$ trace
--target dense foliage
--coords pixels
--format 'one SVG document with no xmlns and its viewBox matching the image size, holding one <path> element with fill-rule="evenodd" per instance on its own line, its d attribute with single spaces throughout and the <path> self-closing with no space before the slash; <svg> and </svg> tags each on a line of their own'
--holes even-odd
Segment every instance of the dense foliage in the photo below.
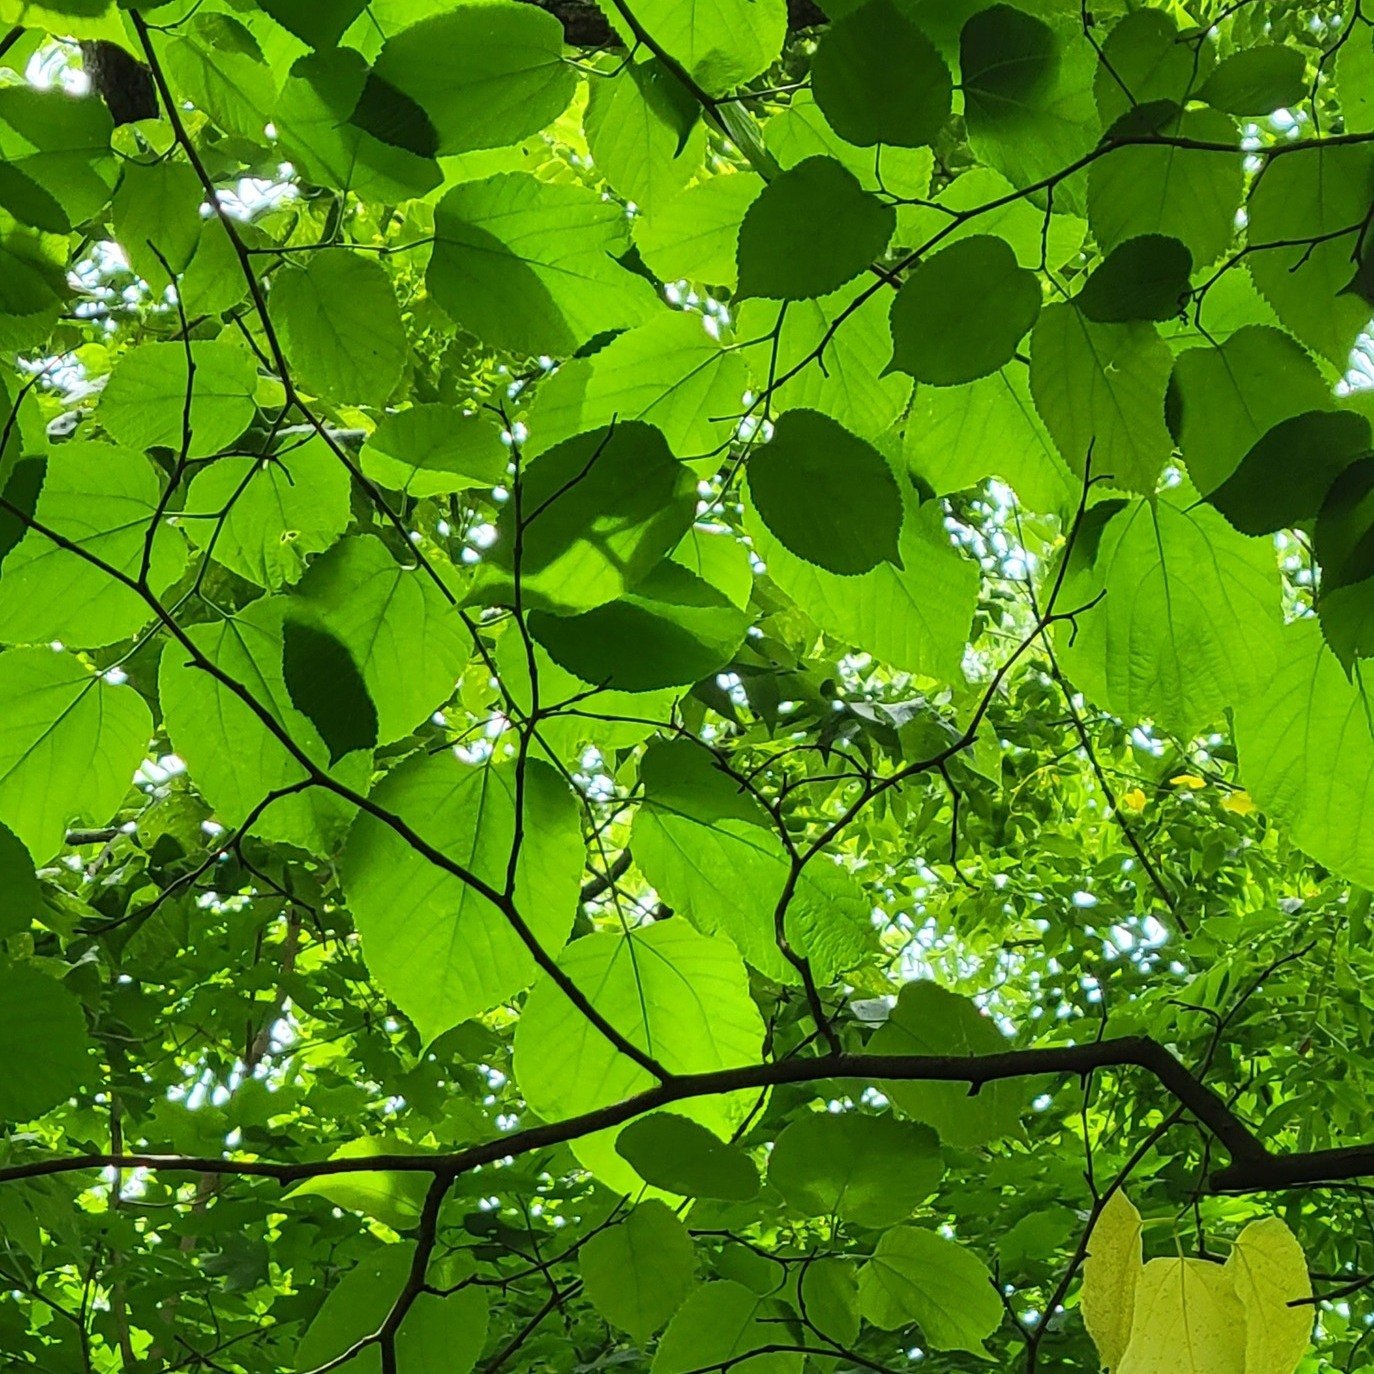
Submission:
<svg viewBox="0 0 1374 1374">
<path fill-rule="evenodd" d="M 649 1370 L 653 1374 L 1006 1369 L 1241 1374 L 1374 1370 L 1370 893 L 1374 885 L 1374 455 L 1374 25 L 1357 0 L 1068 4 L 1059 0 L 241 0 L 0 0 L 0 1365 L 50 1374 Z"/>
</svg>

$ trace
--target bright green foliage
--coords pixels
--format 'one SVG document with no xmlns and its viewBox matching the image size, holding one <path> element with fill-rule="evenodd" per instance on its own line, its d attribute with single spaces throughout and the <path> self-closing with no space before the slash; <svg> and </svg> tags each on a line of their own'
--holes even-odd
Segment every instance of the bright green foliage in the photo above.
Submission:
<svg viewBox="0 0 1374 1374">
<path fill-rule="evenodd" d="M 580 1267 L 588 1298 L 608 1322 L 626 1331 L 641 1345 L 677 1311 L 692 1283 L 696 1255 L 691 1238 L 682 1222 L 660 1201 L 648 1200 L 636 1206 L 624 1223 L 592 1237 L 581 1249 Z"/>
<path fill-rule="evenodd" d="M 357 920 L 369 969 L 416 1023 L 427 1041 L 467 1017 L 488 1010 L 533 981 L 535 960 L 494 901 L 412 851 L 404 835 L 383 818 L 395 815 L 408 831 L 422 825 L 436 849 L 487 884 L 498 897 L 507 883 L 506 859 L 519 824 L 522 838 L 511 900 L 532 908 L 530 931 L 535 941 L 557 948 L 571 924 L 578 870 L 576 822 L 569 793 L 550 768 L 533 765 L 521 784 L 512 768 L 467 764 L 449 754 L 416 755 L 390 774 L 372 798 L 383 814 L 364 813 L 353 825 L 342 859 L 342 876 Z"/>
<path fill-rule="evenodd" d="M 964 1055 L 995 1053 L 1006 1045 L 1000 1030 L 970 1001 L 926 980 L 906 983 L 896 1005 L 871 1043 L 875 1054 L 941 1054 Z M 960 1146 L 974 1145 L 1016 1132 L 1025 1093 L 1019 1084 L 998 1082 L 971 1096 L 961 1084 L 919 1083 L 889 1083 L 884 1091 L 909 1115 L 932 1126 L 946 1144 Z"/>
<path fill-rule="evenodd" d="M 270 311 L 283 339 L 289 361 L 305 387 L 315 392 L 356 403 L 378 405 L 385 402 L 402 375 L 406 360 L 406 339 L 400 311 L 385 271 L 375 263 L 342 249 L 332 249 L 310 255 L 305 268 L 285 270 L 274 280 Z"/>
<path fill-rule="evenodd" d="M 39 1374 L 845 1374 L 849 1373 L 1370 1374 L 1369 1228 L 1374 744 L 1374 29 L 1356 0 L 368 0 L 0 0 L 0 1366 Z"/>
<path fill-rule="evenodd" d="M 857 1114 L 820 1112 L 795 1120 L 779 1137 L 770 1156 L 768 1179 L 792 1209 L 805 1216 L 837 1216 L 861 1226 L 881 1227 L 903 1220 L 934 1190 L 944 1169 L 936 1138 L 930 1129 L 884 1116 L 871 1120 Z"/>
<path fill-rule="evenodd" d="M 859 1273 L 859 1296 L 862 1313 L 875 1324 L 890 1331 L 917 1322 L 927 1342 L 937 1350 L 966 1350 L 982 1355 L 982 1342 L 1002 1319 L 1001 1304 L 994 1289 L 991 1275 L 977 1258 L 957 1243 L 922 1228 L 903 1226 L 886 1231 L 872 1257 Z"/>
</svg>

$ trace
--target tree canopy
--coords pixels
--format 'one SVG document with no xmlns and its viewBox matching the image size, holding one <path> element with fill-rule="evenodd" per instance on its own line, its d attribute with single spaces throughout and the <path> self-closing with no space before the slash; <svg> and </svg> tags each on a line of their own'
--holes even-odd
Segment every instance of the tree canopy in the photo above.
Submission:
<svg viewBox="0 0 1374 1374">
<path fill-rule="evenodd" d="M 1357 0 L 820 0 L 0 0 L 0 1365 L 50 1374 L 497 1374 L 1111 1370 L 1111 1374 L 1368 1374 L 1373 1368 L 1374 709 L 1374 19 Z"/>
</svg>

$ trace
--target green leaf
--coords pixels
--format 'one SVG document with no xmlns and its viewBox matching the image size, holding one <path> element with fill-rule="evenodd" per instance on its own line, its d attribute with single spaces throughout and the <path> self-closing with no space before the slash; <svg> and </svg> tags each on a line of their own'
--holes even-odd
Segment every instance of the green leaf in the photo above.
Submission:
<svg viewBox="0 0 1374 1374">
<path fill-rule="evenodd" d="M 937 501 L 918 507 L 913 492 L 905 493 L 906 510 L 898 549 L 901 566 L 886 562 L 856 577 L 841 577 L 797 558 L 775 539 L 750 505 L 745 508 L 746 525 L 774 583 L 824 630 L 898 668 L 947 681 L 956 679 L 972 616 L 978 581 L 977 568 L 951 545 Z"/>
<path fill-rule="evenodd" d="M 301 1374 L 334 1360 L 363 1338 L 375 1333 L 383 1324 L 406 1283 L 412 1262 L 413 1247 L 409 1245 L 381 1246 L 348 1271 L 330 1291 L 297 1348 L 294 1367 Z M 448 1297 L 423 1292 L 416 1298 L 395 1336 L 396 1374 L 427 1374 L 441 1369 L 446 1374 L 470 1374 L 482 1352 L 487 1337 L 488 1299 L 484 1288 L 467 1287 Z M 381 1356 L 375 1343 L 345 1365 L 350 1374 L 382 1374 Z"/>
<path fill-rule="evenodd" d="M 112 230 L 136 273 L 159 291 L 173 283 L 167 272 L 184 273 L 201 242 L 202 221 L 200 208 L 205 199 L 203 185 L 193 169 L 184 162 L 161 161 L 149 164 L 127 162 L 111 204 Z"/>
<path fill-rule="evenodd" d="M 969 1000 L 930 981 L 904 983 L 895 1007 L 870 1042 L 869 1049 L 874 1054 L 927 1055 L 975 1055 L 1005 1051 L 1008 1044 L 996 1025 Z M 884 1083 L 883 1093 L 904 1113 L 933 1127 L 946 1144 L 965 1147 L 979 1145 L 1017 1133 L 1027 1090 L 1023 1080 L 987 1083 L 973 1096 L 965 1084 L 953 1082 L 892 1082 Z"/>
<path fill-rule="evenodd" d="M 680 63 L 687 73 L 711 95 L 720 95 L 765 72 L 780 56 L 787 29 L 787 12 L 783 0 L 695 0 L 688 6 L 676 0 L 637 0 L 631 9 L 641 29 Z M 636 38 L 614 0 L 597 0 L 602 10 L 630 47 Z"/>
<path fill-rule="evenodd" d="M 1250 325 L 1239 329 L 1223 342 L 1188 349 L 1176 357 L 1169 392 L 1169 420 L 1194 484 L 1205 496 L 1222 484 L 1257 442 L 1278 423 L 1305 412 L 1323 409 L 1331 403 L 1330 389 L 1310 355 L 1282 330 L 1262 325 Z"/>
<path fill-rule="evenodd" d="M 577 939 L 559 955 L 559 967 L 613 1028 L 672 1073 L 704 1072 L 757 1062 L 765 1029 L 750 993 L 745 967 L 731 942 L 701 934 L 684 920 L 650 923 L 624 932 L 603 931 Z M 546 975 L 532 987 L 515 1032 L 514 1073 L 529 1108 L 548 1121 L 574 1115 L 629 1097 L 653 1082 L 647 1070 L 619 1052 Z M 752 1112 L 757 1094 L 743 1092 L 695 1099 L 679 1104 L 679 1112 L 725 1138 Z M 580 1159 L 612 1186 L 635 1187 L 638 1179 L 603 1136 L 593 1136 L 573 1146 Z"/>
<path fill-rule="evenodd" d="M 737 282 L 736 251 L 740 222 L 765 183 L 750 172 L 727 175 L 713 175 L 668 198 L 647 207 L 645 213 L 633 221 L 633 240 L 645 264 L 662 280 L 671 281 L 681 278 L 733 288 Z"/>
<path fill-rule="evenodd" d="M 1120 1188 L 1107 1197 L 1095 1219 L 1088 1238 L 1080 1300 L 1085 1325 L 1106 1368 L 1117 1368 L 1129 1340 L 1138 1282 L 1143 1268 L 1141 1247 L 1142 1217 Z"/>
<path fill-rule="evenodd" d="M 1297 49 L 1270 43 L 1236 51 L 1221 61 L 1199 90 L 1198 96 L 1215 108 L 1237 116 L 1266 116 L 1281 108 L 1297 105 L 1308 93 L 1305 56 Z"/>
<path fill-rule="evenodd" d="M 799 1117 L 780 1134 L 769 1157 L 769 1181 L 792 1209 L 805 1216 L 834 1216 L 864 1227 L 883 1227 L 903 1220 L 937 1188 L 944 1167 L 935 1133 L 927 1127 L 897 1120 L 889 1115 L 868 1115 L 850 1111 L 835 1113 L 823 1110 Z"/>
<path fill-rule="evenodd" d="M 905 218 L 899 212 L 899 235 L 902 242 L 921 246 L 935 239 L 942 248 L 975 235 L 991 235 L 1008 243 L 1022 267 L 1034 270 L 1059 268 L 1080 252 L 1088 225 L 1082 217 L 1068 213 L 1058 202 L 1047 209 L 1037 209 L 1026 197 L 1015 195 L 1011 182 L 991 168 L 973 166 L 961 172 L 924 204 L 904 208 Z"/>
<path fill-rule="evenodd" d="M 766 186 L 750 206 L 741 225 L 737 255 L 740 295 L 789 300 L 823 297 L 843 286 L 883 253 L 896 227 L 893 210 L 861 188 L 856 178 L 836 160 L 826 157 L 811 157 L 784 172 Z"/>
<path fill-rule="evenodd" d="M 186 543 L 176 531 L 159 520 L 153 539 L 147 538 L 160 501 L 160 482 L 154 466 L 141 454 L 98 442 L 74 441 L 53 448 L 47 459 L 32 519 L 72 548 L 66 547 L 38 529 L 31 529 L 0 563 L 0 639 L 10 643 L 61 642 L 81 647 L 101 646 L 132 636 L 153 617 L 153 609 L 135 589 L 116 579 L 106 568 L 137 581 L 148 552 L 147 585 L 154 596 L 163 593 L 180 575 L 186 563 Z"/>
<path fill-rule="evenodd" d="M 624 1222 L 592 1236 L 580 1249 L 579 1262 L 588 1297 L 594 1307 L 612 1325 L 627 1332 L 641 1345 L 669 1319 L 686 1297 L 695 1275 L 695 1249 L 685 1226 L 662 1201 L 650 1200 L 638 1204 Z"/>
<path fill-rule="evenodd" d="M 916 203 L 928 196 L 935 158 L 929 147 L 906 147 L 883 145 L 880 152 L 848 142 L 836 132 L 810 90 L 795 91 L 787 105 L 763 121 L 764 145 L 780 167 L 789 169 L 814 156 L 830 157 L 851 172 L 865 191 L 880 193 L 885 202 L 897 198 L 897 240 L 908 244 L 921 241 L 911 228 L 918 211 Z"/>
<path fill-rule="evenodd" d="M 375 73 L 421 106 L 429 115 L 439 135 L 439 153 L 452 154 L 513 144 L 551 123 L 567 106 L 577 81 L 574 68 L 564 60 L 562 27 L 555 15 L 513 0 L 487 0 L 481 4 L 466 4 L 428 18 L 388 38 L 374 66 Z"/>
<path fill-rule="evenodd" d="M 1370 500 L 1374 487 L 1374 458 L 1358 458 L 1337 477 L 1324 500 L 1313 531 L 1313 551 L 1322 571 L 1317 606 L 1324 636 L 1349 675 L 1357 658 L 1369 657 L 1373 648 L 1371 616 L 1374 609 L 1374 563 L 1370 556 L 1370 536 L 1374 521 L 1374 504 Z"/>
<path fill-rule="evenodd" d="M 1088 222 L 1101 247 L 1108 250 L 1140 235 L 1166 235 L 1182 241 L 1199 267 L 1220 258 L 1234 238 L 1245 178 L 1237 128 L 1230 118 L 1208 109 L 1177 112 L 1170 107 L 1155 108 L 1127 117 L 1130 133 L 1236 146 L 1236 155 L 1171 146 L 1121 146 L 1095 161 L 1088 172 Z"/>
<path fill-rule="evenodd" d="M 360 452 L 360 465 L 366 476 L 386 487 L 419 498 L 497 485 L 506 479 L 510 456 L 499 429 L 482 417 L 465 413 L 456 406 L 426 401 L 384 415 Z"/>
<path fill-rule="evenodd" d="M 0 212 L 0 309 L 6 313 L 0 317 L 0 338 L 9 338 L 9 329 L 20 326 L 19 338 L 29 340 L 31 327 L 37 337 L 43 337 L 55 321 L 57 311 L 71 293 L 61 265 L 65 258 L 66 240 L 21 229 L 10 216 Z"/>
<path fill-rule="evenodd" d="M 1039 18 L 1001 2 L 978 11 L 965 23 L 960 36 L 960 60 L 968 137 L 975 154 L 1017 186 L 1025 187 L 1055 173 L 1087 152 L 1098 138 L 1098 122 L 1091 92 L 1097 57 L 1085 39 L 1057 32 Z M 1055 197 L 1069 209 L 1077 209 L 1078 194 L 1072 182 L 1062 182 Z"/>
<path fill-rule="evenodd" d="M 250 31 L 227 14 L 210 12 L 193 15 L 175 30 L 176 36 L 158 52 L 169 83 L 179 97 L 188 101 L 226 132 L 256 143 L 264 141 L 266 126 L 274 120 L 275 81 Z"/>
<path fill-rule="evenodd" d="M 377 743 L 378 729 L 377 712 L 350 651 L 334 635 L 305 621 L 289 618 L 283 625 L 283 676 L 292 704 L 312 722 L 326 745 L 330 764 L 357 750 L 371 750 Z"/>
<path fill-rule="evenodd" d="M 1353 133 L 1374 131 L 1374 32 L 1357 24 L 1349 33 L 1336 58 L 1335 74 L 1346 130 Z"/>
<path fill-rule="evenodd" d="M 327 1175 L 308 1179 L 290 1192 L 287 1197 L 316 1196 L 325 1198 L 337 1206 L 362 1213 L 397 1231 L 409 1230 L 417 1225 L 429 1181 L 424 1173 L 373 1171 Z M 378 1156 L 413 1153 L 404 1143 L 388 1137 L 364 1137 L 339 1147 L 329 1155 L 330 1160 L 374 1158 Z"/>
<path fill-rule="evenodd" d="M 176 644 L 164 652 L 160 665 L 159 688 L 165 727 L 178 754 L 186 760 L 193 783 L 224 826 L 240 827 L 273 791 L 302 783 L 308 772 L 245 701 L 217 677 L 198 666 L 185 649 Z M 278 597 L 257 600 L 237 615 L 191 627 L 186 633 L 196 648 L 228 678 L 242 686 L 320 770 L 326 767 L 329 752 L 312 723 L 292 703 L 283 677 L 283 602 Z M 331 850 L 352 817 L 350 809 L 330 792 L 313 789 L 275 799 L 258 817 L 251 830 L 256 836 Z M 336 774 L 354 787 L 365 786 L 371 770 L 370 756 L 360 752 L 347 758 Z"/>
<path fill-rule="evenodd" d="M 435 209 L 435 245 L 426 278 L 435 300 L 461 325 L 491 345 L 519 353 L 568 352 L 600 332 L 631 327 L 645 320 L 656 303 L 648 281 L 623 269 L 614 259 L 628 247 L 628 226 L 622 208 L 580 185 L 552 185 L 523 174 L 511 173 L 453 187 Z"/>
<path fill-rule="evenodd" d="M 1225 1270 L 1230 1275 L 1245 1313 L 1246 1369 L 1282 1371 L 1288 1374 L 1301 1362 L 1311 1343 L 1313 1319 L 1309 1309 L 1312 1289 L 1306 1258 L 1299 1242 L 1282 1219 L 1272 1215 L 1250 1223 L 1241 1231 L 1226 1262 Z"/>
<path fill-rule="evenodd" d="M 993 475 L 1007 481 L 1027 508 L 1037 512 L 1072 511 L 1080 497 L 1081 483 L 1072 476 L 1045 429 L 1032 403 L 1026 370 L 1016 363 L 963 387 L 918 387 L 906 428 L 904 453 L 911 471 L 939 495 L 966 489 Z"/>
<path fill-rule="evenodd" d="M 210 557 L 259 586 L 276 589 L 300 579 L 309 556 L 329 548 L 346 529 L 350 519 L 348 470 L 320 437 L 314 436 L 264 459 L 248 456 L 221 456 L 194 477 L 186 494 L 184 525 L 193 542 Z"/>
<path fill-rule="evenodd" d="M 376 981 L 416 1025 L 425 1044 L 464 1019 L 489 1011 L 530 984 L 537 970 L 534 958 L 506 914 L 460 879 L 431 863 L 385 822 L 364 811 L 355 821 L 341 859 L 341 874 L 369 969 Z M 513 764 L 472 765 L 449 753 L 415 755 L 388 773 L 370 795 L 376 806 L 400 819 L 432 846 L 498 890 L 503 890 L 516 829 L 517 773 Z M 535 940 L 552 955 L 566 941 L 575 912 L 583 851 L 573 797 L 556 773 L 545 764 L 529 761 L 524 774 L 520 850 L 515 872 L 514 900 Z"/>
<path fill-rule="evenodd" d="M 74 657 L 45 647 L 0 652 L 0 820 L 20 839 L 38 864 L 50 859 L 62 846 L 68 824 L 77 821 L 100 824 L 109 819 L 129 794 L 132 776 L 144 757 L 153 728 L 150 713 L 135 689 L 93 675 Z"/>
<path fill-rule="evenodd" d="M 42 230 L 65 234 L 93 217 L 108 203 L 118 174 L 110 147 L 112 121 L 102 102 L 94 99 L 75 100 L 58 90 L 40 90 L 28 85 L 8 85 L 0 89 L 0 204 L 21 222 Z"/>
<path fill-rule="evenodd" d="M 1250 195 L 1248 210 L 1248 266 L 1257 286 L 1275 309 L 1281 322 L 1307 345 L 1344 368 L 1357 335 L 1369 322 L 1369 305 L 1344 291 L 1350 280 L 1356 242 L 1374 190 L 1374 153 L 1364 145 L 1310 148 L 1269 160 Z"/>
<path fill-rule="evenodd" d="M 878 451 L 820 412 L 794 409 L 779 417 L 771 440 L 751 453 L 747 464 L 749 496 L 753 506 L 774 536 L 795 556 L 838 575 L 855 575 L 869 571 L 881 562 L 899 563 L 898 543 L 903 519 L 902 496 L 889 465 Z"/>
<path fill-rule="evenodd" d="M 725 350 L 703 326 L 703 318 L 689 311 L 659 310 L 645 324 L 624 333 L 590 357 L 570 359 L 540 385 L 528 417 L 529 439 L 522 445 L 525 456 L 533 456 L 571 436 L 618 422 L 642 421 L 659 429 L 673 454 L 686 463 L 701 462 L 703 472 L 715 470 L 736 429 L 748 383 L 747 369 L 739 352 Z"/>
<path fill-rule="evenodd" d="M 408 341 L 390 277 L 380 265 L 344 248 L 309 253 L 305 268 L 290 267 L 275 274 L 270 299 L 272 315 L 294 373 L 301 386 L 340 402 L 379 406 L 388 399 L 402 377 L 408 358 Z"/>
<path fill-rule="evenodd" d="M 0 825 L 0 938 L 22 933 L 28 930 L 43 908 L 42 890 L 30 854 L 18 837 L 7 827 Z"/>
<path fill-rule="evenodd" d="M 320 48 L 333 47 L 352 23 L 366 9 L 367 0 L 260 0 L 260 8 L 291 32 L 313 47 Z"/>
<path fill-rule="evenodd" d="M 577 615 L 556 615 L 537 610 L 528 617 L 531 633 L 558 663 L 588 683 L 623 692 L 651 692 L 659 688 L 690 685 L 725 666 L 740 646 L 749 624 L 749 617 L 720 592 L 677 563 L 665 560 L 620 597 Z"/>
<path fill-rule="evenodd" d="M 1185 1374 L 1243 1374 L 1247 1367 L 1245 1355 L 1245 1314 L 1228 1273 L 1210 1260 L 1172 1257 L 1150 1260 L 1139 1276 L 1130 1338 L 1118 1368 L 1120 1374 L 1154 1374 L 1165 1369 Z"/>
<path fill-rule="evenodd" d="M 1363 886 L 1374 886 L 1374 843 L 1366 819 L 1368 779 L 1374 766 L 1374 735 L 1370 726 L 1370 705 L 1360 673 L 1351 682 L 1324 641 L 1314 617 L 1286 626 L 1279 639 L 1278 661 L 1263 693 L 1236 708 L 1234 728 L 1242 779 L 1257 805 L 1284 825 L 1293 842 L 1322 865 Z"/>
<path fill-rule="evenodd" d="M 386 201 L 405 200 L 436 188 L 443 178 L 434 160 L 383 141 L 350 120 L 368 81 L 368 67 L 360 54 L 350 49 L 328 49 L 302 58 L 291 69 L 276 100 L 273 117 L 282 150 L 306 181 L 322 187 L 350 190 L 361 197 Z"/>
<path fill-rule="evenodd" d="M 865 147 L 878 144 L 908 147 L 932 143 L 951 114 L 952 87 L 949 69 L 933 44 L 891 0 L 868 0 L 843 14 L 823 32 L 812 60 L 812 81 L 816 100 L 836 132 L 850 143 Z"/>
<path fill-rule="evenodd" d="M 626 63 L 617 74 L 593 81 L 585 117 L 586 137 L 594 164 L 617 194 L 647 212 L 681 192 L 702 166 L 706 142 L 700 107 L 672 73 L 655 59 Z"/>
<path fill-rule="evenodd" d="M 517 604 L 516 572 L 520 605 L 568 616 L 601 605 L 637 585 L 679 540 L 693 521 L 696 487 L 687 468 L 675 460 L 658 429 L 639 421 L 626 421 L 565 440 L 528 463 L 521 476 L 518 506 L 514 498 L 503 507 L 478 590 L 483 598 Z"/>
<path fill-rule="evenodd" d="M 1136 499 L 1112 517 L 1101 534 L 1090 566 L 1071 572 L 1061 592 L 1064 607 L 1082 606 L 1104 592 L 1102 602 L 1076 619 L 1078 635 L 1056 628 L 1060 658 L 1075 685 L 1130 723 L 1149 718 L 1186 740 L 1262 690 L 1273 668 L 1277 634 L 1281 621 L 1280 589 L 1272 543 L 1239 536 L 1222 518 L 1202 505 L 1161 496 L 1155 503 Z"/>
<path fill-rule="evenodd" d="M 1191 252 L 1178 239 L 1161 234 L 1145 234 L 1119 243 L 1093 271 L 1076 296 L 1076 303 L 1083 316 L 1096 323 L 1125 323 L 1135 320 L 1163 321 L 1180 314 L 1187 300 L 1192 266 Z"/>
<path fill-rule="evenodd" d="M 1352 411 L 1315 410 L 1279 422 L 1266 432 L 1243 457 L 1233 473 L 1209 494 L 1208 500 L 1241 532 L 1253 535 L 1272 533 L 1316 516 L 1333 482 L 1351 461 L 1371 451 L 1371 425 L 1363 415 Z"/>
<path fill-rule="evenodd" d="M 190 442 L 187 457 L 198 458 L 219 452 L 242 434 L 255 415 L 256 370 L 251 354 L 228 341 L 192 341 L 188 376 L 187 346 L 180 342 L 139 343 L 115 364 L 97 407 L 96 418 L 115 442 L 137 449 L 161 447 L 181 450 L 189 389 L 191 393 L 189 409 Z"/>
<path fill-rule="evenodd" d="M 864 1317 L 883 1329 L 892 1330 L 919 1323 L 926 1343 L 934 1349 L 967 1351 L 986 1356 L 983 1341 L 1000 1326 L 1004 1310 L 992 1277 L 983 1262 L 964 1246 L 928 1230 L 903 1225 L 883 1234 L 873 1256 L 859 1272 L 859 1299 Z"/>
<path fill-rule="evenodd" d="M 748 1201 L 759 1192 L 759 1174 L 752 1160 L 739 1147 L 725 1142 L 696 1122 L 672 1112 L 656 1112 L 636 1119 L 618 1133 L 615 1149 L 647 1183 L 674 1194 L 734 1201 Z"/>
<path fill-rule="evenodd" d="M 646 751 L 639 771 L 645 794 L 630 833 L 636 863 L 663 898 L 705 932 L 727 934 L 751 965 L 778 981 L 797 982 L 797 971 L 782 954 L 777 943 L 776 912 L 788 886 L 790 868 L 787 853 L 765 809 L 713 763 L 708 751 L 687 741 L 661 741 Z M 869 935 L 871 904 L 851 876 L 826 860 L 809 864 L 796 882 L 784 916 L 784 933 L 793 952 L 810 959 L 815 977 L 826 984 L 862 960 Z"/>
<path fill-rule="evenodd" d="M 788 377 L 771 395 L 774 415 L 795 408 L 810 408 L 828 414 L 852 433 L 871 439 L 886 433 L 904 410 L 911 393 L 911 379 L 886 372 L 892 349 L 887 300 L 875 293 L 856 306 L 862 284 L 855 282 L 820 300 L 779 304 L 745 300 L 740 310 L 737 331 L 741 339 L 757 341 L 743 351 L 760 386 Z M 814 361 L 824 339 L 824 368 Z"/>
<path fill-rule="evenodd" d="M 1128 111 L 1142 106 L 1165 103 L 1181 107 L 1187 104 L 1199 80 L 1206 76 L 1215 59 L 1211 45 L 1184 41 L 1179 34 L 1174 17 L 1165 10 L 1142 8 L 1125 13 L 1114 25 L 1102 46 L 1102 57 L 1094 77 L 1094 94 L 1104 127 L 1109 127 Z"/>
<path fill-rule="evenodd" d="M 297 598 L 344 647 L 361 673 L 367 696 L 375 706 L 377 742 L 390 743 L 412 732 L 448 700 L 468 658 L 470 643 L 466 628 L 435 582 L 424 570 L 403 568 L 375 536 L 364 535 L 346 539 L 315 561 L 297 590 Z"/>
<path fill-rule="evenodd" d="M 70 1097 L 87 1079 L 91 1044 L 80 1002 L 64 985 L 25 964 L 0 968 L 0 1053 L 4 1053 L 5 1073 L 0 1076 L 0 1120 L 13 1125 L 36 1118 Z"/>
<path fill-rule="evenodd" d="M 796 1338 L 782 1319 L 785 1311 L 776 1301 L 759 1295 L 734 1280 L 714 1281 L 697 1288 L 680 1308 L 660 1340 L 650 1369 L 652 1374 L 692 1374 L 697 1370 L 724 1368 L 749 1374 L 801 1374 L 805 1357 L 799 1353 L 777 1352 L 775 1346 L 796 1344 Z"/>
<path fill-rule="evenodd" d="M 930 384 L 946 386 L 972 381 L 995 371 L 1013 359 L 1021 340 L 1034 324 L 1041 307 L 1041 288 L 1035 274 L 1019 266 L 1008 243 L 992 236 L 982 235 L 966 238 L 921 261 L 905 281 L 892 304 L 891 320 L 894 348 L 891 366 Z"/>
<path fill-rule="evenodd" d="M 1095 324 L 1071 304 L 1054 304 L 1044 308 L 1031 338 L 1030 387 L 1037 409 L 1070 469 L 1081 474 L 1090 460 L 1090 474 L 1132 492 L 1151 493 L 1172 451 L 1172 441 L 1164 420 L 1164 404 L 1171 366 L 1170 352 L 1152 325 L 1139 321 L 1126 324 Z"/>
</svg>

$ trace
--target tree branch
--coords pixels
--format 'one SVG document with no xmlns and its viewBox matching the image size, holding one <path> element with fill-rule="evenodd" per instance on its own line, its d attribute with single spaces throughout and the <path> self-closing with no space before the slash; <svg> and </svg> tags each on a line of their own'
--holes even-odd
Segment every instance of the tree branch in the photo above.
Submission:
<svg viewBox="0 0 1374 1374">
<path fill-rule="evenodd" d="M 450 1153 L 396 1154 L 297 1162 L 134 1154 L 84 1154 L 0 1167 L 0 1183 L 91 1170 L 131 1168 L 269 1178 L 285 1185 L 320 1176 L 373 1172 L 422 1173 L 448 1180 L 501 1160 L 564 1144 L 682 1101 L 740 1091 L 836 1079 L 969 1083 L 973 1093 L 988 1082 L 1065 1073 L 1080 1078 L 1099 1070 L 1132 1067 L 1145 1070 L 1228 1151 L 1232 1163 L 1210 1179 L 1214 1192 L 1244 1192 L 1270 1190 L 1374 1175 L 1374 1143 L 1281 1155 L 1271 1153 L 1223 1099 L 1165 1046 L 1149 1037 L 1131 1036 L 1070 1046 L 1010 1050 L 981 1056 L 843 1054 L 771 1062 L 673 1077 L 639 1094 L 564 1120 L 538 1125 Z"/>
</svg>

